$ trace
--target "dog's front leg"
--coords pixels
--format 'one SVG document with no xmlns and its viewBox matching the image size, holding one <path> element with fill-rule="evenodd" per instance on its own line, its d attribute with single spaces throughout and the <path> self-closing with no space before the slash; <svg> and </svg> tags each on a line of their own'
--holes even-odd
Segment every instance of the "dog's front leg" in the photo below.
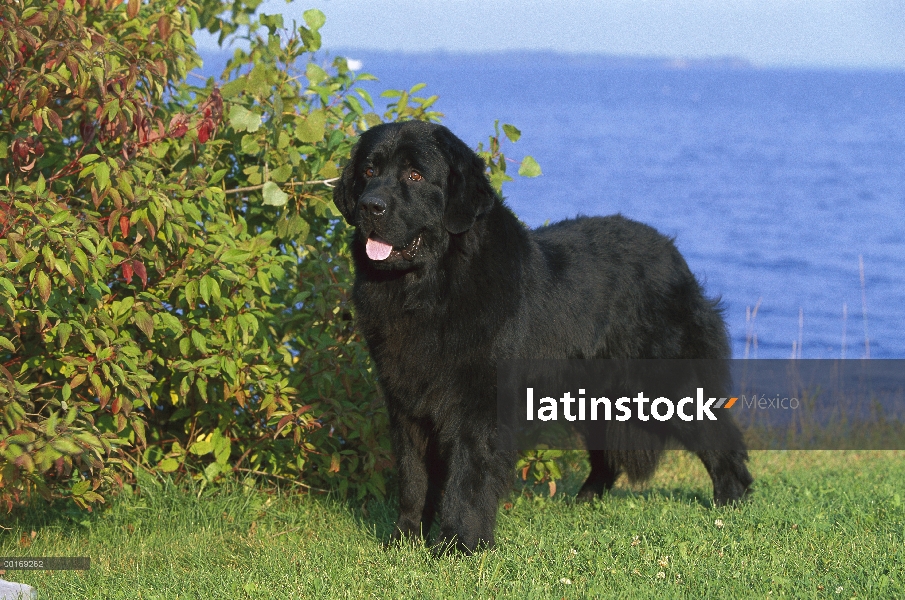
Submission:
<svg viewBox="0 0 905 600">
<path fill-rule="evenodd" d="M 416 539 L 428 533 L 421 527 L 430 528 L 430 523 L 422 524 L 428 492 L 430 474 L 427 463 L 428 437 L 427 433 L 418 422 L 404 417 L 394 418 L 392 425 L 394 450 L 397 458 L 399 481 L 399 517 L 393 535 L 393 540 L 407 537 Z"/>
<path fill-rule="evenodd" d="M 483 439 L 469 439 L 464 435 L 457 438 L 456 442 L 448 451 L 448 475 L 444 489 L 440 511 L 440 535 L 434 544 L 435 550 L 442 553 L 455 548 L 469 554 L 482 547 L 489 548 L 493 546 L 495 523 L 500 500 L 507 487 L 515 457 L 495 449 L 494 437 L 488 433 Z"/>
</svg>

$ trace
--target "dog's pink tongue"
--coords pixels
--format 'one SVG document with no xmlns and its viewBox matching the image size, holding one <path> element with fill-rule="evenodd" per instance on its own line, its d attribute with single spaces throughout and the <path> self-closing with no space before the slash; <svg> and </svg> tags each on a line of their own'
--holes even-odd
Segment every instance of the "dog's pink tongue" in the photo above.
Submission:
<svg viewBox="0 0 905 600">
<path fill-rule="evenodd" d="M 373 260 L 380 261 L 384 260 L 389 256 L 392 251 L 393 246 L 374 238 L 368 238 L 366 245 L 366 252 L 369 258 Z"/>
</svg>

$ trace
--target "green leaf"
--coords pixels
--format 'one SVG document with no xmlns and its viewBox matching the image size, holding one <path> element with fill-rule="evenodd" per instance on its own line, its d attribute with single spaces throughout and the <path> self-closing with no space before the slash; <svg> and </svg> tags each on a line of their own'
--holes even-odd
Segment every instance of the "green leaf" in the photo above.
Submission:
<svg viewBox="0 0 905 600">
<path fill-rule="evenodd" d="M 214 448 L 212 443 L 206 439 L 202 441 L 197 441 L 189 448 L 189 452 L 198 456 L 202 456 L 212 452 Z"/>
<path fill-rule="evenodd" d="M 325 24 L 326 20 L 324 13 L 317 9 L 310 9 L 303 12 L 303 17 L 308 27 L 313 30 L 318 30 Z"/>
<path fill-rule="evenodd" d="M 289 179 L 292 174 L 293 166 L 289 164 L 285 164 L 271 171 L 270 176 L 271 180 L 277 183 L 282 183 Z"/>
<path fill-rule="evenodd" d="M 99 494 L 93 491 L 88 491 L 83 494 L 82 497 L 85 500 L 91 503 L 96 502 L 104 502 L 104 498 Z"/>
<path fill-rule="evenodd" d="M 326 116 L 323 111 L 316 111 L 311 113 L 306 117 L 297 119 L 295 137 L 300 141 L 304 143 L 317 143 L 323 140 L 325 134 Z"/>
<path fill-rule="evenodd" d="M 254 155 L 258 154 L 262 148 L 255 135 L 247 134 L 242 137 L 240 144 L 241 152 L 245 154 Z"/>
<path fill-rule="evenodd" d="M 77 247 L 73 249 L 72 256 L 79 268 L 82 270 L 83 274 L 88 274 L 89 270 L 89 263 L 87 257 L 82 249 Z"/>
<path fill-rule="evenodd" d="M 329 78 L 329 74 L 321 67 L 314 63 L 308 63 L 306 70 L 306 75 L 311 85 L 315 86 L 319 84 L 323 81 Z"/>
<path fill-rule="evenodd" d="M 277 233 L 280 237 L 297 239 L 302 242 L 306 241 L 310 228 L 310 224 L 297 213 L 286 219 L 280 220 L 277 224 Z"/>
<path fill-rule="evenodd" d="M 146 441 L 145 424 L 141 418 L 137 417 L 133 414 L 131 422 L 132 427 L 135 432 L 137 438 L 142 445 L 146 445 Z"/>
<path fill-rule="evenodd" d="M 177 317 L 170 313 L 166 312 L 157 312 L 154 316 L 156 322 L 159 326 L 168 330 L 172 333 L 172 337 L 178 337 L 184 333 L 182 322 Z"/>
<path fill-rule="evenodd" d="M 41 300 L 46 304 L 49 298 L 51 291 L 51 283 L 49 278 L 44 271 L 38 271 L 35 278 Z"/>
<path fill-rule="evenodd" d="M 248 84 L 246 90 L 250 93 L 262 97 L 271 97 L 271 85 L 273 77 L 272 68 L 272 64 L 261 62 L 257 62 L 248 76 Z"/>
<path fill-rule="evenodd" d="M 172 472 L 179 468 L 179 462 L 174 458 L 165 458 L 158 463 L 158 467 L 163 473 Z"/>
<path fill-rule="evenodd" d="M 109 165 L 103 162 L 98 162 L 94 169 L 95 179 L 99 187 L 99 191 L 103 191 L 109 187 L 110 177 L 110 169 Z"/>
<path fill-rule="evenodd" d="M 214 449 L 215 459 L 217 463 L 225 466 L 230 458 L 231 450 L 231 442 L 229 438 L 224 436 L 217 436 L 214 442 Z"/>
<path fill-rule="evenodd" d="M 516 142 L 520 139 L 521 135 L 521 131 L 514 126 L 509 124 L 504 124 L 503 129 L 504 133 L 508 139 L 512 142 Z"/>
<path fill-rule="evenodd" d="M 267 181 L 263 187 L 263 204 L 271 206 L 283 206 L 287 203 L 289 196 L 279 188 L 277 184 L 271 181 Z"/>
<path fill-rule="evenodd" d="M 0 276 L 0 285 L 11 297 L 15 298 L 17 295 L 17 291 L 14 285 L 10 280 Z"/>
<path fill-rule="evenodd" d="M 238 95 L 246 89 L 247 77 L 239 77 L 225 84 L 220 88 L 221 94 L 224 99 L 228 99 Z"/>
<path fill-rule="evenodd" d="M 213 481 L 214 478 L 220 473 L 222 468 L 220 464 L 216 462 L 210 464 L 205 467 L 204 472 L 205 478 L 209 481 Z"/>
<path fill-rule="evenodd" d="M 195 308 L 195 300 L 197 296 L 198 292 L 198 284 L 197 280 L 191 280 L 185 284 L 183 292 L 185 297 L 186 302 L 191 308 Z"/>
<path fill-rule="evenodd" d="M 532 156 L 526 156 L 521 163 L 518 173 L 520 176 L 527 177 L 536 177 L 542 175 L 542 172 L 540 166 Z"/>
<path fill-rule="evenodd" d="M 243 131 L 254 132 L 258 130 L 262 123 L 262 119 L 261 115 L 255 113 L 239 105 L 233 105 L 229 114 L 229 122 L 236 131 Z"/>
<path fill-rule="evenodd" d="M 90 482 L 86 480 L 82 480 L 74 484 L 71 491 L 74 496 L 80 496 L 89 490 L 91 486 Z"/>
<path fill-rule="evenodd" d="M 3 336 L 0 336 L 0 346 L 12 352 L 15 352 L 15 347 L 9 339 Z"/>
<path fill-rule="evenodd" d="M 211 288 L 213 283 L 213 279 L 208 275 L 204 275 L 201 280 L 199 286 L 199 291 L 203 301 L 206 305 L 210 305 L 211 292 Z"/>
<path fill-rule="evenodd" d="M 56 226 L 60 224 L 66 220 L 70 213 L 67 209 L 56 213 L 48 222 L 48 226 L 52 227 Z"/>
<path fill-rule="evenodd" d="M 193 345 L 200 351 L 207 354 L 208 350 L 206 344 L 206 340 L 202 334 L 196 330 L 191 331 L 191 337 Z"/>
<path fill-rule="evenodd" d="M 72 326 L 68 323 L 62 322 L 57 327 L 57 341 L 60 349 L 65 348 L 67 342 L 71 334 L 72 330 Z"/>
<path fill-rule="evenodd" d="M 152 317 L 146 312 L 141 310 L 134 313 L 133 320 L 136 326 L 146 335 L 149 340 L 152 339 L 154 328 L 154 323 Z"/>
<path fill-rule="evenodd" d="M 244 262 L 251 256 L 250 252 L 237 249 L 230 249 L 223 253 L 219 259 L 223 262 L 229 263 Z"/>
<path fill-rule="evenodd" d="M 83 450 L 70 439 L 63 438 L 59 438 L 52 441 L 51 446 L 60 453 L 67 455 L 77 455 L 81 454 Z"/>
</svg>

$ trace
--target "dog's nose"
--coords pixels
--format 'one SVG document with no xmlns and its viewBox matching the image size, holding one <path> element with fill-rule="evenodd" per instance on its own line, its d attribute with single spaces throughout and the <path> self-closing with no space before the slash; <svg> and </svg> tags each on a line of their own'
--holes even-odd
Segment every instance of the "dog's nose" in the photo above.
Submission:
<svg viewBox="0 0 905 600">
<path fill-rule="evenodd" d="M 375 196 L 367 196 L 360 199 L 359 203 L 364 210 L 374 216 L 382 216 L 386 211 L 387 207 L 386 203 L 382 198 Z"/>
</svg>

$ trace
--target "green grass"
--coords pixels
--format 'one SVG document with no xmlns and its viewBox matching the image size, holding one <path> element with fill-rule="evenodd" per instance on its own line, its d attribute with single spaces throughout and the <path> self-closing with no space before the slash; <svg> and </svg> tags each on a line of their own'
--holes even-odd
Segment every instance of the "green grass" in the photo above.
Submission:
<svg viewBox="0 0 905 600">
<path fill-rule="evenodd" d="M 422 546 L 383 547 L 395 517 L 393 503 L 371 502 L 365 506 L 232 484 L 202 491 L 143 479 L 139 493 L 118 498 L 104 511 L 90 515 L 38 506 L 6 517 L 0 538 L 0 556 L 91 556 L 90 571 L 10 571 L 2 578 L 34 585 L 42 598 L 403 598 L 770 597 L 860 598 L 905 597 L 905 509 L 901 497 L 905 488 L 905 452 L 786 452 L 753 452 L 750 468 L 757 479 L 755 495 L 738 508 L 712 509 L 709 479 L 698 461 L 685 453 L 671 452 L 653 481 L 635 489 L 621 480 L 611 495 L 591 504 L 572 503 L 580 472 L 568 476 L 552 500 L 524 489 L 514 491 L 499 516 L 496 549 L 474 555 L 435 558 Z"/>
</svg>

